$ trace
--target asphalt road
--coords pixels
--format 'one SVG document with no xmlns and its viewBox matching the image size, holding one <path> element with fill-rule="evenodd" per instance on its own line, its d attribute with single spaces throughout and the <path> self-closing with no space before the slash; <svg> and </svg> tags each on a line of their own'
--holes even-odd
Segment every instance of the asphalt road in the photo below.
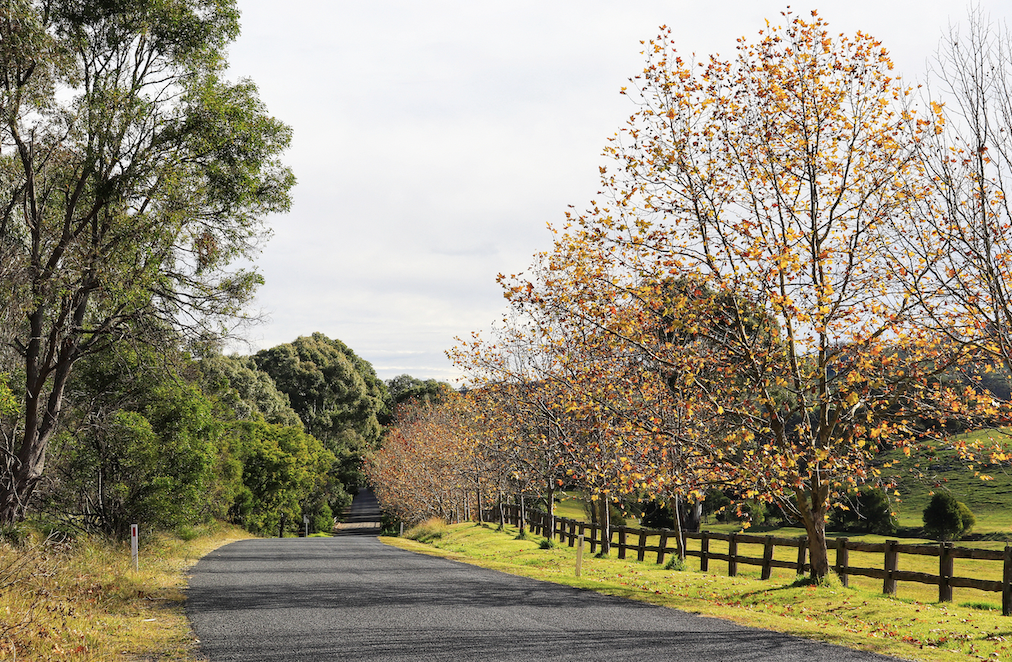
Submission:
<svg viewBox="0 0 1012 662">
<path fill-rule="evenodd" d="M 335 534 L 340 535 L 379 535 L 381 528 L 381 511 L 377 499 L 369 489 L 360 489 L 346 513 L 342 513 L 342 521 L 335 526 Z"/>
<path fill-rule="evenodd" d="M 204 654 L 213 662 L 228 660 L 384 660 L 593 660 L 650 662 L 660 660 L 846 662 L 892 659 L 744 627 L 725 621 L 504 574 L 443 559 L 411 553 L 381 544 L 375 537 L 359 535 L 328 538 L 270 539 L 241 541 L 216 550 L 196 564 L 188 592 L 187 609 Z"/>
</svg>

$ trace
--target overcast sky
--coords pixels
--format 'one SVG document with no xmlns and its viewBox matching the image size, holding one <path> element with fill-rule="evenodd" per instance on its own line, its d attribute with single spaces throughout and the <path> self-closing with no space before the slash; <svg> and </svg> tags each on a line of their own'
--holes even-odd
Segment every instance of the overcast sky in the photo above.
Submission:
<svg viewBox="0 0 1012 662">
<path fill-rule="evenodd" d="M 243 34 L 230 50 L 231 76 L 253 78 L 270 112 L 294 128 L 294 140 L 286 159 L 298 178 L 291 213 L 269 219 L 275 233 L 258 262 L 266 281 L 256 301 L 270 321 L 246 332 L 250 345 L 239 352 L 271 347 L 317 331 L 345 342 L 387 379 L 403 373 L 452 381 L 458 374 L 443 353 L 459 337 L 487 328 L 505 309 L 496 274 L 523 271 L 534 253 L 551 247 L 547 224 L 561 222 L 569 204 L 581 210 L 596 196 L 601 150 L 635 108 L 618 90 L 644 67 L 640 41 L 655 37 L 661 24 L 669 26 L 680 53 L 732 55 L 738 36 L 754 41 L 766 20 L 776 24 L 788 5 L 770 1 L 598 0 L 525 1 L 439 0 L 240 0 Z M 884 42 L 904 79 L 922 79 L 926 63 L 949 24 L 965 21 L 967 5 L 937 0 L 850 0 L 791 5 L 802 16 L 816 8 L 834 33 L 867 32 Z M 996 21 L 1006 21 L 1012 12 L 1009 0 L 987 0 L 980 5 Z"/>
</svg>

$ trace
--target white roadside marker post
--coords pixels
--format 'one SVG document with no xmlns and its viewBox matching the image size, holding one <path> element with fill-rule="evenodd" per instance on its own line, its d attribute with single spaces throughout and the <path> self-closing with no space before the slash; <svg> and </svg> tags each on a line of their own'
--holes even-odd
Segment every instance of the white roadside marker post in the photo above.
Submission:
<svg viewBox="0 0 1012 662">
<path fill-rule="evenodd" d="M 138 564 L 138 524 L 131 524 L 131 555 L 134 571 L 137 572 L 139 567 Z"/>
<path fill-rule="evenodd" d="M 584 549 L 584 535 L 578 535 L 577 544 L 577 552 L 575 574 L 576 577 L 580 577 L 581 575 L 583 551 Z"/>
</svg>

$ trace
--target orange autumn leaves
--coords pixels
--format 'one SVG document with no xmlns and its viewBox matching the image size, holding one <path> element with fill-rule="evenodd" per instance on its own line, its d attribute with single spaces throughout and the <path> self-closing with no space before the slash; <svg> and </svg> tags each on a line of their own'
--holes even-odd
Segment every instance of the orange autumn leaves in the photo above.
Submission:
<svg viewBox="0 0 1012 662">
<path fill-rule="evenodd" d="M 833 36 L 822 18 L 803 19 L 787 12 L 784 25 L 765 28 L 755 43 L 740 39 L 735 58 L 682 59 L 665 33 L 645 45 L 646 66 L 625 91 L 637 110 L 605 150 L 614 163 L 602 171 L 603 199 L 556 231 L 553 249 L 538 255 L 525 274 L 499 278 L 512 311 L 486 340 L 476 335 L 449 353 L 472 381 L 473 420 L 498 426 L 498 439 L 529 451 L 553 428 L 558 444 L 551 461 L 569 483 L 604 497 L 698 500 L 707 489 L 720 489 L 747 498 L 776 500 L 803 523 L 809 536 L 813 575 L 829 572 L 824 529 L 828 510 L 849 488 L 885 481 L 873 460 L 882 447 L 912 447 L 957 417 L 963 424 L 998 419 L 999 405 L 966 374 L 990 345 L 985 333 L 959 334 L 950 330 L 981 327 L 967 306 L 938 303 L 951 265 L 952 228 L 946 225 L 944 191 L 928 148 L 948 136 L 941 103 L 921 104 L 915 90 L 894 77 L 886 49 L 869 35 Z M 512 463 L 513 491 L 544 495 L 551 472 L 528 472 L 520 459 Z M 544 394 L 539 415 L 515 407 L 525 398 L 483 398 L 479 394 L 524 388 Z M 998 195 L 983 186 L 980 196 Z"/>
</svg>

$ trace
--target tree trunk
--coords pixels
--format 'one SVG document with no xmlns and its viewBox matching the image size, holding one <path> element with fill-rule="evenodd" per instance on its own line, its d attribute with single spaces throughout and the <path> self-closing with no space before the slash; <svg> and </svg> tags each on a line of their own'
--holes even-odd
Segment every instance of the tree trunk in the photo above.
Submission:
<svg viewBox="0 0 1012 662">
<path fill-rule="evenodd" d="M 526 522 L 525 500 L 522 492 L 518 495 L 519 507 L 519 534 L 522 538 L 525 534 Z"/>
<path fill-rule="evenodd" d="M 477 522 L 479 525 L 483 523 L 483 511 L 482 513 L 483 506 L 481 490 L 480 477 L 476 475 L 476 486 L 477 508 Z"/>
<path fill-rule="evenodd" d="M 600 523 L 601 547 L 600 556 L 608 556 L 610 553 L 610 504 L 608 499 L 603 496 L 599 499 L 600 509 L 600 515 L 599 519 Z"/>
<path fill-rule="evenodd" d="M 64 391 L 73 364 L 76 359 L 75 346 L 69 341 L 64 341 L 53 367 L 48 368 L 39 364 L 39 353 L 43 350 L 36 339 L 30 343 L 26 355 L 26 392 L 23 435 L 21 445 L 16 455 L 8 458 L 4 476 L 0 477 L 0 525 L 9 525 L 23 518 L 30 498 L 42 477 L 49 443 L 56 430 Z M 54 383 L 46 399 L 43 395 L 43 388 L 51 375 Z"/>
<path fill-rule="evenodd" d="M 676 542 L 678 558 L 684 562 L 686 556 L 685 551 L 685 544 L 683 527 L 680 504 L 680 498 L 677 496 L 671 498 L 671 507 L 674 518 L 675 531 L 676 535 Z"/>
<path fill-rule="evenodd" d="M 547 520 L 548 528 L 547 526 L 548 534 L 546 538 L 553 539 L 555 530 L 554 527 L 554 487 L 550 482 L 549 484 L 547 498 Z"/>
<path fill-rule="evenodd" d="M 796 498 L 808 538 L 811 569 L 811 577 L 816 580 L 827 576 L 830 571 L 828 556 L 825 528 L 828 505 L 828 487 L 817 484 L 805 491 L 799 490 L 795 492 Z"/>
</svg>

